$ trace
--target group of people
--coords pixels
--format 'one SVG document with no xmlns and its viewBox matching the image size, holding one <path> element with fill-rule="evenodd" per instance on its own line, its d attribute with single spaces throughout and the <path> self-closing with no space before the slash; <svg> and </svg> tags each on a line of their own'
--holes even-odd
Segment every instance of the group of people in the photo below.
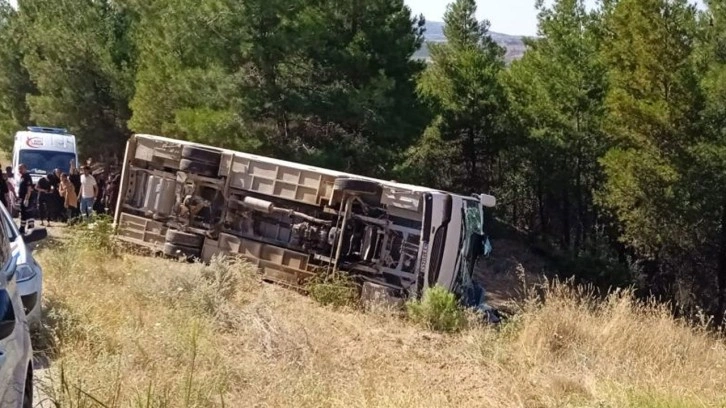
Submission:
<svg viewBox="0 0 726 408">
<path fill-rule="evenodd" d="M 90 162 L 78 169 L 73 160 L 71 160 L 68 174 L 56 168 L 53 172 L 42 177 L 34 182 L 25 165 L 19 163 L 17 173 L 20 179 L 16 180 L 11 167 L 7 167 L 3 177 L 4 182 L 0 183 L 0 201 L 9 209 L 16 205 L 20 210 L 20 231 L 24 234 L 26 229 L 34 229 L 35 217 L 39 219 L 42 225 L 50 225 L 52 220 L 71 223 L 79 219 L 87 219 L 94 213 L 106 213 L 115 203 L 118 177 L 114 178 L 108 183 L 104 173 L 97 178 L 92 173 Z"/>
</svg>

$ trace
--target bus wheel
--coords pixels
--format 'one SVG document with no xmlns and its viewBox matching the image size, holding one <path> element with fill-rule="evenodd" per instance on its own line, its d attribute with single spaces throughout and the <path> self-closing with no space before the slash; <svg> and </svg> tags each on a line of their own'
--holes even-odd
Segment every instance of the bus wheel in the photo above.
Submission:
<svg viewBox="0 0 726 408">
<path fill-rule="evenodd" d="M 204 237 L 200 235 L 189 233 L 171 229 L 168 229 L 165 236 L 166 242 L 171 244 L 195 248 L 199 248 L 203 245 Z"/>
<path fill-rule="evenodd" d="M 165 243 L 163 249 L 163 253 L 168 256 L 173 257 L 177 257 L 183 256 L 188 259 L 199 258 L 201 257 L 201 248 L 195 248 L 179 245 L 169 243 Z"/>
</svg>

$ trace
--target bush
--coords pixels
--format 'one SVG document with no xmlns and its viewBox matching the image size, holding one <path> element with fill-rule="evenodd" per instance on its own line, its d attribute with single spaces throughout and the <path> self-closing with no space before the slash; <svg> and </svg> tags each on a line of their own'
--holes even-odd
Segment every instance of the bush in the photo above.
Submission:
<svg viewBox="0 0 726 408">
<path fill-rule="evenodd" d="M 80 249 L 88 249 L 100 251 L 114 255 L 118 255 L 118 248 L 113 237 L 114 232 L 113 219 L 107 215 L 96 215 L 87 223 L 79 223 L 74 225 L 71 231 L 73 235 L 71 243 Z"/>
<path fill-rule="evenodd" d="M 307 288 L 312 299 L 325 306 L 330 305 L 336 308 L 354 306 L 358 303 L 360 291 L 358 285 L 349 275 L 338 272 L 328 273 L 324 272 L 320 272 L 308 281 Z"/>
<path fill-rule="evenodd" d="M 437 286 L 432 288 L 426 288 L 420 301 L 409 301 L 407 304 L 408 315 L 411 320 L 432 330 L 446 332 L 455 332 L 461 330 L 466 324 L 466 316 L 464 312 L 460 307 L 454 294 L 441 286 Z"/>
<path fill-rule="evenodd" d="M 256 290 L 260 283 L 259 279 L 253 266 L 240 259 L 223 255 L 214 255 L 207 266 L 201 263 L 187 264 L 179 264 L 174 268 L 161 272 L 142 276 L 143 284 L 135 284 L 135 293 L 140 300 L 155 303 L 160 302 L 184 309 L 190 313 L 202 317 L 210 317 L 215 318 L 226 312 L 226 307 L 231 303 L 238 304 L 244 294 Z"/>
</svg>

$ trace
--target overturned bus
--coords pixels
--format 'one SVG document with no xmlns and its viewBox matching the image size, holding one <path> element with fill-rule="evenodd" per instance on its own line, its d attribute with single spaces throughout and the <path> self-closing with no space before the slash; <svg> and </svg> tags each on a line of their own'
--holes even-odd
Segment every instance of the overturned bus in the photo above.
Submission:
<svg viewBox="0 0 726 408">
<path fill-rule="evenodd" d="M 306 280 L 320 272 L 337 271 L 348 273 L 365 286 L 384 290 L 396 297 L 418 297 L 426 286 L 440 285 L 460 295 L 471 286 L 475 260 L 491 250 L 483 222 L 485 208 L 495 206 L 495 198 L 488 195 L 463 196 L 425 187 L 375 179 L 261 156 L 157 136 L 136 134 L 127 143 L 114 221 L 119 239 L 170 255 L 209 261 L 216 254 L 233 254 L 247 259 L 258 267 L 263 279 L 304 289 Z"/>
</svg>

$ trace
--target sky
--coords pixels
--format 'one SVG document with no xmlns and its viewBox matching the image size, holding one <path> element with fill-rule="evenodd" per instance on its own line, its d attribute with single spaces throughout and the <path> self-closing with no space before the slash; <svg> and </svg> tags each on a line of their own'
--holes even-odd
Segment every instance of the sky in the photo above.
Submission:
<svg viewBox="0 0 726 408">
<path fill-rule="evenodd" d="M 477 0 L 478 9 L 476 14 L 479 20 L 487 19 L 491 24 L 492 31 L 506 34 L 532 36 L 537 34 L 537 12 L 534 7 L 535 0 Z M 415 15 L 422 14 L 428 21 L 442 21 L 447 4 L 454 0 L 404 0 Z M 597 0 L 585 0 L 587 7 L 594 7 Z M 702 5 L 702 0 L 696 1 Z M 551 0 L 545 4 L 552 4 Z"/>
</svg>

